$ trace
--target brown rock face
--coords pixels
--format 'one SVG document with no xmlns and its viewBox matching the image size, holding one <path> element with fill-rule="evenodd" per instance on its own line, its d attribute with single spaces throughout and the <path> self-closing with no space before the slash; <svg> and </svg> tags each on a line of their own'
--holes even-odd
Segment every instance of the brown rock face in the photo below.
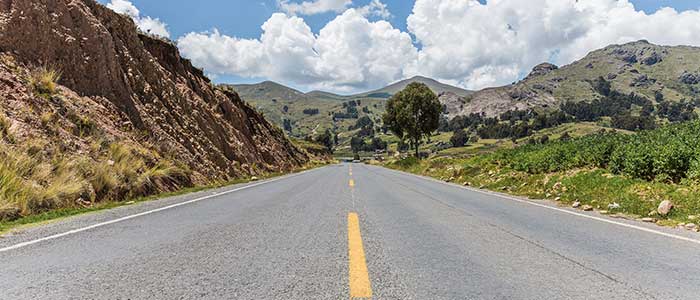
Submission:
<svg viewBox="0 0 700 300">
<path fill-rule="evenodd" d="M 130 130 L 142 133 L 147 141 L 164 153 L 172 153 L 201 176 L 202 181 L 225 179 L 264 170 L 277 170 L 288 169 L 305 162 L 308 158 L 288 141 L 281 130 L 271 125 L 258 113 L 242 101 L 235 92 L 216 89 L 205 76 L 188 61 L 181 57 L 175 45 L 139 32 L 130 18 L 118 14 L 92 0 L 0 0 L 0 51 L 11 53 L 21 63 L 29 65 L 43 65 L 55 67 L 63 73 L 59 83 L 82 96 L 109 100 L 117 109 Z"/>
</svg>

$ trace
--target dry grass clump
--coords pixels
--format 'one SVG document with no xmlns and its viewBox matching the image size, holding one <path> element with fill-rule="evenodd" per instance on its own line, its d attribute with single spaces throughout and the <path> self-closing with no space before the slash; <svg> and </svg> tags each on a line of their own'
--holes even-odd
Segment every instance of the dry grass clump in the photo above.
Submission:
<svg viewBox="0 0 700 300">
<path fill-rule="evenodd" d="M 32 88 L 34 92 L 40 95 L 48 98 L 56 93 L 57 85 L 58 80 L 61 78 L 61 72 L 51 67 L 43 66 L 44 67 L 39 67 L 30 72 L 29 77 L 29 84 Z"/>
<path fill-rule="evenodd" d="M 168 192 L 191 186 L 190 171 L 173 163 L 154 152 L 137 145 L 121 142 L 109 144 L 107 150 L 100 154 L 92 153 L 97 157 L 81 156 L 74 156 L 70 154 L 56 155 L 48 158 L 42 148 L 47 145 L 36 141 L 26 143 L 25 147 L 20 150 L 12 148 L 0 149 L 0 210 L 17 210 L 23 216 L 45 212 L 52 209 L 80 207 L 103 201 L 120 201 L 164 192 Z M 5 217 L 0 212 L 0 222 Z"/>
<path fill-rule="evenodd" d="M 10 131 L 11 125 L 12 127 L 11 121 L 7 117 L 2 114 L 0 114 L 0 137 L 1 139 L 5 139 L 6 141 L 11 143 L 15 143 L 15 141 L 14 137 Z"/>
</svg>

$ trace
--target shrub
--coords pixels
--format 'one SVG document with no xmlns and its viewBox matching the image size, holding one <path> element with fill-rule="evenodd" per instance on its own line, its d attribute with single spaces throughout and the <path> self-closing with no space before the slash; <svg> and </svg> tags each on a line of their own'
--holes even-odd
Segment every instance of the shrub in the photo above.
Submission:
<svg viewBox="0 0 700 300">
<path fill-rule="evenodd" d="M 451 138 L 450 137 L 450 141 L 454 147 L 462 147 L 466 145 L 469 139 L 469 137 L 464 129 L 457 129 L 459 130 L 455 130 Z"/>
</svg>

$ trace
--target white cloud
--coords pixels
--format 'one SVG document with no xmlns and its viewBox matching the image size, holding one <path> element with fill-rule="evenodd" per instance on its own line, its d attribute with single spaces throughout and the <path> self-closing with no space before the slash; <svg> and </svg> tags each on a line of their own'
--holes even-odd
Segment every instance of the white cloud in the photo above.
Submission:
<svg viewBox="0 0 700 300">
<path fill-rule="evenodd" d="M 223 35 L 216 31 L 208 33 L 191 33 L 178 40 L 178 46 L 184 55 L 211 74 L 235 74 L 248 77 L 263 77 L 279 81 L 299 84 L 311 88 L 325 89 L 341 92 L 349 92 L 372 87 L 377 87 L 405 76 L 404 68 L 416 60 L 417 52 L 408 34 L 392 27 L 390 23 L 383 21 L 371 22 L 357 9 L 348 9 L 321 29 L 319 35 L 314 35 L 302 18 L 276 13 L 262 27 L 263 33 L 259 39 L 240 39 Z"/>
<path fill-rule="evenodd" d="M 140 12 L 130 1 L 124 0 L 113 0 L 106 6 L 118 13 L 127 15 L 133 19 L 136 24 L 142 31 L 169 38 L 170 34 L 167 29 L 167 25 L 156 18 L 152 18 L 148 16 L 142 17 L 140 16 Z"/>
<path fill-rule="evenodd" d="M 322 0 L 304 1 L 300 3 L 292 2 L 288 0 L 278 0 L 278 5 L 281 10 L 291 15 L 311 15 L 329 12 L 335 12 L 339 13 L 344 11 L 352 4 L 352 0 Z"/>
<path fill-rule="evenodd" d="M 223 35 L 215 30 L 207 33 L 191 33 L 179 39 L 178 43 L 184 55 L 213 75 L 237 75 L 247 77 L 263 77 L 309 89 L 317 88 L 352 92 L 380 86 L 413 75 L 424 75 L 472 89 L 508 84 L 527 74 L 534 65 L 547 61 L 560 65 L 570 63 L 591 51 L 615 43 L 623 43 L 641 39 L 664 45 L 700 45 L 700 11 L 678 12 L 667 7 L 650 15 L 638 10 L 627 0 L 489 0 L 485 5 L 476 0 L 417 0 L 407 21 L 409 31 L 415 38 L 416 48 L 408 32 L 402 32 L 385 21 L 371 21 L 372 17 L 389 18 L 390 14 L 382 1 L 374 0 L 365 6 L 347 9 L 353 1 L 327 1 L 317 0 L 294 4 L 284 0 L 290 13 L 302 15 L 328 11 L 344 11 L 314 34 L 304 20 L 293 15 L 275 14 L 262 26 L 264 32 L 259 39 L 240 39 Z"/>
<path fill-rule="evenodd" d="M 367 16 L 374 16 L 378 17 L 382 19 L 388 19 L 392 16 L 386 5 L 379 0 L 373 0 L 365 6 L 361 7 L 357 9 L 362 15 Z"/>
<path fill-rule="evenodd" d="M 456 80 L 465 87 L 474 88 L 506 84 L 516 80 L 538 63 L 550 60 L 558 64 L 567 64 L 586 55 L 590 51 L 615 43 L 623 43 L 641 39 L 646 39 L 654 43 L 670 45 L 700 43 L 700 11 L 689 11 L 680 13 L 668 8 L 660 10 L 650 15 L 638 10 L 627 0 L 534 0 L 530 1 L 512 0 L 490 0 L 485 5 L 473 0 L 417 0 L 412 13 L 408 20 L 408 27 L 422 46 L 416 68 L 427 75 L 442 79 Z"/>
</svg>

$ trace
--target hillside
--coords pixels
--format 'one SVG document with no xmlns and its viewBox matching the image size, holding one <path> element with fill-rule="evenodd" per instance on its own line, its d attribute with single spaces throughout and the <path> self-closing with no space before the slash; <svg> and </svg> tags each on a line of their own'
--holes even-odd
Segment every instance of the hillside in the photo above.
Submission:
<svg viewBox="0 0 700 300">
<path fill-rule="evenodd" d="M 26 214 L 40 212 L 48 209 L 110 199 L 118 200 L 178 189 L 182 187 L 224 181 L 269 171 L 291 170 L 308 160 L 307 155 L 293 145 L 278 128 L 269 123 L 234 92 L 214 87 L 201 71 L 182 58 L 174 44 L 139 32 L 130 17 L 120 15 L 92 0 L 17 0 L 3 3 L 0 7 L 0 76 L 0 131 L 2 138 L 0 142 L 0 210 Z"/>
<path fill-rule="evenodd" d="M 460 88 L 444 84 L 432 79 L 419 76 L 397 82 L 381 89 L 353 95 L 340 95 L 323 91 L 314 91 L 303 93 L 294 89 L 274 82 L 268 81 L 255 84 L 245 84 L 221 85 L 235 90 L 243 100 L 249 103 L 265 114 L 266 118 L 283 128 L 292 129 L 287 131 L 298 137 L 303 137 L 307 135 L 316 135 L 328 129 L 344 132 L 350 126 L 354 125 L 354 120 L 367 115 L 375 120 L 379 120 L 384 111 L 384 103 L 390 96 L 399 91 L 412 82 L 418 82 L 425 83 L 437 94 L 447 97 L 462 97 L 467 96 L 472 92 Z M 347 103 L 359 100 L 357 118 L 333 118 L 339 113 L 347 113 Z"/>
<path fill-rule="evenodd" d="M 601 76 L 611 83 L 613 89 L 625 93 L 636 93 L 654 101 L 658 91 L 664 99 L 676 102 L 684 99 L 689 101 L 697 98 L 700 91 L 700 48 L 685 46 L 662 46 L 651 44 L 644 40 L 620 45 L 613 45 L 592 52 L 585 57 L 569 65 L 559 67 L 545 63 L 536 66 L 526 78 L 513 85 L 481 90 L 466 98 L 466 104 L 460 109 L 450 111 L 451 115 L 463 115 L 483 112 L 490 116 L 494 116 L 514 108 L 522 110 L 530 108 L 537 109 L 545 109 L 558 108 L 562 103 L 594 100 L 600 97 L 590 83 Z"/>
</svg>

